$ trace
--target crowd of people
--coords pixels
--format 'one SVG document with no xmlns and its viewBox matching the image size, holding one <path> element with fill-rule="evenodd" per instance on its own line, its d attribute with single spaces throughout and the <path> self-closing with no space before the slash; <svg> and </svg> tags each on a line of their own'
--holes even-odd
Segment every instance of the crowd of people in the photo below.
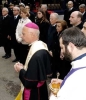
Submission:
<svg viewBox="0 0 86 100">
<path fill-rule="evenodd" d="M 56 82 L 61 84 L 61 89 L 56 98 L 54 95 L 50 95 L 50 100 L 81 100 L 81 97 L 85 100 L 86 99 L 85 95 L 82 91 L 85 91 L 85 85 L 83 85 L 86 81 L 84 81 L 84 74 L 86 74 L 85 70 L 85 62 L 82 62 L 85 60 L 86 52 L 86 8 L 85 4 L 80 4 L 77 10 L 76 8 L 75 8 L 72 1 L 68 1 L 67 5 L 67 9 L 64 12 L 64 17 L 61 21 L 59 18 L 59 14 L 55 12 L 49 13 L 46 4 L 41 4 L 41 6 L 37 9 L 37 13 L 31 10 L 29 5 L 25 5 L 24 3 L 20 3 L 19 5 L 10 4 L 9 7 L 5 4 L 3 8 L 1 9 L 0 22 L 0 44 L 4 49 L 5 54 L 1 57 L 4 59 L 7 59 L 11 57 L 11 49 L 13 49 L 15 57 L 15 59 L 11 62 L 17 62 L 14 66 L 15 70 L 20 73 L 19 74 L 19 78 L 23 84 L 22 95 L 23 100 L 47 100 L 49 99 L 47 87 L 46 83 L 47 77 L 53 80 L 50 82 Z M 76 74 L 72 76 L 74 77 L 71 79 L 70 75 L 68 77 L 68 73 L 73 67 L 75 71 L 70 74 L 75 74 L 76 68 L 78 68 Z M 51 78 L 56 78 L 59 71 L 60 75 L 60 77 L 59 75 L 60 80 L 54 79 Z M 83 82 L 78 83 L 80 78 L 81 81 L 81 77 Z M 75 95 L 78 91 L 79 95 Z M 81 83 L 82 86 L 78 87 Z M 83 94 L 81 96 L 81 91 Z M 81 63 L 78 62 L 80 61 Z M 81 75 L 80 73 L 81 70 Z"/>
</svg>

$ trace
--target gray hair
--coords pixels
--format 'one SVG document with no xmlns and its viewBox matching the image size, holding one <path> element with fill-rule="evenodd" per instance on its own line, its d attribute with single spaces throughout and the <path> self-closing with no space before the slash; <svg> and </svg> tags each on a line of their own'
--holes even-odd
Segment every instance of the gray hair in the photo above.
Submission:
<svg viewBox="0 0 86 100">
<path fill-rule="evenodd" d="M 79 8 L 85 8 L 86 7 L 85 4 L 81 4 L 80 6 L 79 4 Z"/>
<path fill-rule="evenodd" d="M 4 10 L 8 12 L 9 12 L 8 8 L 4 7 L 3 8 L 2 10 Z"/>
<path fill-rule="evenodd" d="M 40 32 L 39 30 L 36 30 L 37 37 L 39 38 Z"/>
<path fill-rule="evenodd" d="M 18 9 L 16 10 L 20 11 L 20 8 L 16 6 L 14 7 L 12 8 L 14 9 Z"/>
<path fill-rule="evenodd" d="M 35 34 L 35 37 L 36 35 L 38 39 L 40 34 L 40 33 L 39 29 L 35 29 L 29 28 L 29 30 L 30 32 Z"/>
<path fill-rule="evenodd" d="M 59 17 L 60 16 L 56 13 L 51 13 L 50 16 L 54 16 L 57 20 Z"/>
<path fill-rule="evenodd" d="M 47 4 L 41 4 L 41 8 L 43 5 L 47 10 Z"/>
</svg>

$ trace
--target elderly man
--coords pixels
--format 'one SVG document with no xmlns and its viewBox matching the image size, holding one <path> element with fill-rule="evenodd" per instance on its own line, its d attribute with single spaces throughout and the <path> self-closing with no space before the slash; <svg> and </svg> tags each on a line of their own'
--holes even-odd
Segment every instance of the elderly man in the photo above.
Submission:
<svg viewBox="0 0 86 100">
<path fill-rule="evenodd" d="M 69 27 L 71 26 L 70 23 L 69 19 L 72 12 L 75 11 L 75 7 L 74 9 L 73 4 L 74 6 L 73 1 L 68 1 L 67 6 L 67 8 L 64 12 L 64 19 L 67 23 Z"/>
<path fill-rule="evenodd" d="M 84 33 L 83 32 L 82 33 L 80 29 L 76 27 L 72 27 L 72 28 L 67 29 L 61 34 L 60 41 L 61 52 L 64 53 L 65 58 L 66 58 L 72 61 L 71 63 L 72 67 L 72 68 L 64 79 L 63 81 L 59 79 L 58 80 L 54 79 L 50 82 L 55 83 L 59 83 L 61 84 L 60 89 L 57 95 L 57 97 L 56 97 L 53 95 L 52 94 L 50 100 L 86 100 L 86 79 L 85 81 L 86 73 L 86 37 Z"/>
<path fill-rule="evenodd" d="M 84 22 L 86 18 L 86 8 L 85 4 L 81 4 L 79 7 L 79 11 L 82 13 L 83 17 L 82 21 Z"/>
<path fill-rule="evenodd" d="M 48 100 L 48 95 L 46 82 L 47 76 L 51 74 L 50 61 L 50 56 L 48 52 L 48 50 L 46 44 L 41 41 L 37 41 L 39 40 L 39 30 L 38 26 L 34 23 L 31 22 L 31 23 L 26 24 L 23 29 L 22 33 L 23 33 L 22 37 L 23 41 L 27 42 L 30 46 L 30 48 L 29 52 L 27 56 L 26 62 L 24 66 L 20 63 L 19 62 L 14 65 L 15 70 L 18 72 L 19 72 L 19 77 L 22 83 L 24 88 L 22 92 L 23 92 L 23 100 Z"/>
<path fill-rule="evenodd" d="M 81 12 L 77 11 L 75 11 L 71 13 L 69 20 L 70 20 L 70 24 L 73 26 L 75 26 L 81 29 L 82 29 L 83 25 L 82 20 L 83 17 Z"/>
<path fill-rule="evenodd" d="M 10 28 L 11 26 L 10 20 L 10 16 L 8 15 L 8 11 L 9 12 L 7 8 L 4 7 L 2 10 L 2 16 L 0 18 L 0 34 L 2 35 L 2 39 L 4 40 L 2 40 L 5 53 L 4 57 L 3 55 L 2 57 L 6 59 L 10 58 L 11 56 L 11 52 L 10 39 L 9 35 L 11 34 Z"/>
<path fill-rule="evenodd" d="M 16 34 L 16 29 L 18 22 L 20 18 L 20 14 L 19 16 L 20 11 L 19 7 L 14 7 L 13 10 L 13 16 L 11 18 L 11 39 L 13 50 L 14 50 L 15 58 L 12 62 L 15 62 L 20 60 L 20 59 L 19 53 L 20 55 L 19 51 L 20 53 L 19 48 L 20 50 L 19 44 L 16 39 L 15 32 Z"/>
<path fill-rule="evenodd" d="M 41 8 L 45 13 L 47 19 L 49 20 L 50 16 L 50 15 L 47 10 L 47 4 L 43 4 L 42 3 Z"/>
<path fill-rule="evenodd" d="M 53 64 L 52 65 L 52 69 L 53 73 L 52 77 L 56 77 L 56 74 L 58 70 L 57 69 L 57 64 L 59 66 L 58 62 L 59 64 L 59 60 L 56 60 L 60 58 L 56 58 L 60 56 L 55 56 L 60 54 L 56 54 L 58 53 L 54 51 L 56 51 L 55 45 L 57 44 L 55 40 L 56 40 L 57 36 L 56 25 L 57 20 L 58 22 L 59 16 L 57 13 L 51 13 L 50 16 L 50 24 L 51 24 L 48 31 L 48 35 L 47 39 L 48 37 L 47 42 L 48 48 L 50 52 L 51 56 L 53 56 L 52 62 Z M 59 50 L 59 49 L 58 48 L 58 50 Z"/>
</svg>

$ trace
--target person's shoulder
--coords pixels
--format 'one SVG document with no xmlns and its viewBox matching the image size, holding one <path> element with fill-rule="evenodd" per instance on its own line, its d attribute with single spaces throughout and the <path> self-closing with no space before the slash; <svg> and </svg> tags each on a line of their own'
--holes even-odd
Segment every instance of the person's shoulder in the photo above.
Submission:
<svg viewBox="0 0 86 100">
<path fill-rule="evenodd" d="M 32 22 L 29 18 L 25 21 L 28 22 Z"/>
<path fill-rule="evenodd" d="M 45 57 L 48 56 L 49 56 L 49 52 L 47 50 L 41 49 L 42 50 L 38 50 L 34 55 L 35 56 L 38 58 L 45 56 Z"/>
<path fill-rule="evenodd" d="M 86 16 L 86 12 L 85 10 L 84 16 Z"/>
<path fill-rule="evenodd" d="M 11 18 L 11 17 L 8 13 L 7 17 Z"/>
</svg>

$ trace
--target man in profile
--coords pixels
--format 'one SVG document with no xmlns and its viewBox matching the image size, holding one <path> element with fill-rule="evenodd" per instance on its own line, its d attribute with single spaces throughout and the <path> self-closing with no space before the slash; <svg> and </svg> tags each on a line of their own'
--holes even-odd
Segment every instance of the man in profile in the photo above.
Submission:
<svg viewBox="0 0 86 100">
<path fill-rule="evenodd" d="M 70 26 L 71 28 L 71 25 L 69 19 L 72 12 L 76 10 L 75 9 L 74 6 L 73 1 L 68 1 L 67 6 L 67 8 L 64 12 L 64 19 L 67 23 L 69 28 Z"/>
<path fill-rule="evenodd" d="M 71 69 L 64 79 L 65 80 L 55 79 L 54 79 L 50 82 L 55 83 L 59 83 L 61 84 L 60 89 L 57 95 L 57 97 L 56 97 L 53 95 L 51 95 L 50 100 L 86 100 L 86 79 L 85 81 L 86 75 L 86 37 L 84 33 L 83 32 L 82 33 L 80 29 L 76 27 L 74 27 L 64 30 L 60 37 L 60 43 L 61 51 L 64 55 L 64 57 L 72 61 L 71 63 L 72 67 Z"/>
<path fill-rule="evenodd" d="M 71 13 L 69 20 L 70 20 L 70 24 L 73 26 L 75 26 L 79 28 L 80 29 L 82 29 L 83 25 L 82 21 L 83 17 L 82 13 L 79 11 L 75 11 Z"/>
<path fill-rule="evenodd" d="M 37 41 L 39 40 L 39 28 L 36 24 L 31 22 L 31 23 L 26 24 L 24 27 L 22 32 L 23 34 L 22 38 L 23 40 L 24 41 L 30 45 L 30 47 L 27 57 L 26 62 L 24 66 L 20 63 L 19 62 L 14 65 L 15 70 L 18 72 L 19 72 L 19 78 L 21 81 L 23 85 L 23 89 L 24 88 L 22 92 L 23 98 L 23 100 L 26 100 L 27 97 L 27 100 L 48 100 L 48 95 L 46 82 L 47 78 L 47 76 L 51 74 L 50 61 L 50 56 L 48 50 L 47 45 L 41 41 Z"/>
</svg>

